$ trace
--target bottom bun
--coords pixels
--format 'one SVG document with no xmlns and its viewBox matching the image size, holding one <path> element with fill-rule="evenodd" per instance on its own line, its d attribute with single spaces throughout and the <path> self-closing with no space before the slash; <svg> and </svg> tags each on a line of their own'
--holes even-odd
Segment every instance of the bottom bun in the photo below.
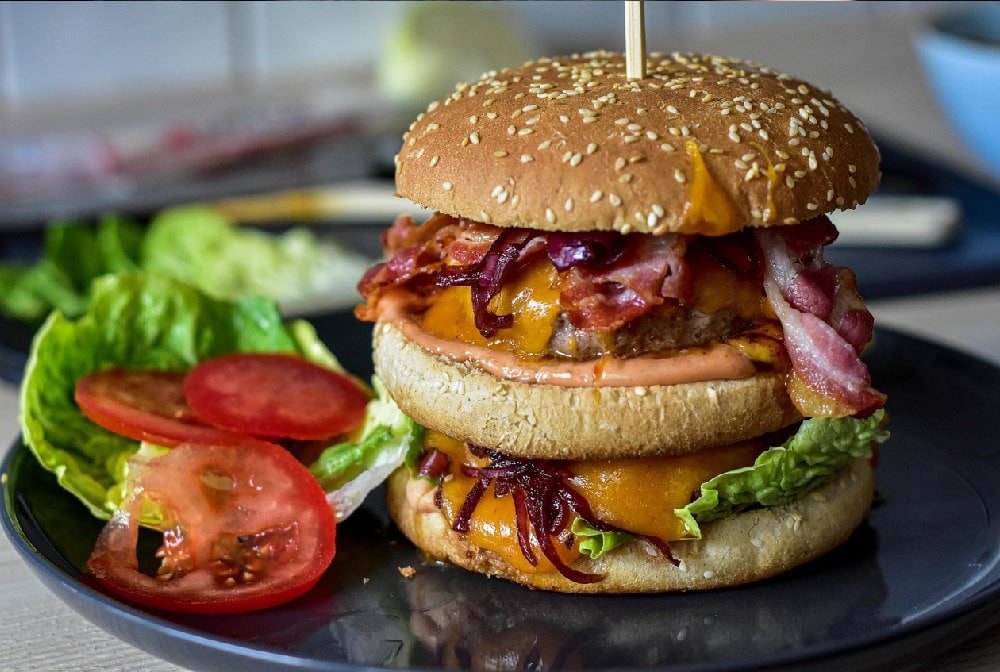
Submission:
<svg viewBox="0 0 1000 672">
<path fill-rule="evenodd" d="M 557 573 L 525 573 L 512 566 L 495 553 L 468 544 L 463 535 L 451 530 L 441 512 L 418 513 L 408 504 L 405 487 L 410 477 L 405 467 L 395 470 L 387 485 L 387 504 L 394 522 L 413 543 L 435 559 L 444 560 L 474 572 L 508 579 L 533 588 L 569 593 L 643 593 L 711 589 L 754 582 L 780 574 L 822 556 L 845 542 L 863 521 L 871 507 L 874 485 L 872 470 L 868 460 L 857 460 L 826 485 L 787 505 L 767 507 L 735 514 L 702 526 L 702 540 L 672 542 L 671 549 L 680 565 L 674 565 L 644 540 L 632 540 L 597 560 L 581 557 L 571 566 L 578 571 L 603 575 L 601 582 L 583 584 L 574 582 Z"/>
</svg>

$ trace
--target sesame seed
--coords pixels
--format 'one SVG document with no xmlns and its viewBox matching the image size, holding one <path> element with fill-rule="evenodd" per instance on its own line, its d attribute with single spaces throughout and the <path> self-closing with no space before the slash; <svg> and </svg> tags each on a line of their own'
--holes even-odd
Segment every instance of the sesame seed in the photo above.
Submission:
<svg viewBox="0 0 1000 672">
<path fill-rule="evenodd" d="M 684 173 L 679 169 L 675 169 L 674 174 L 674 179 L 679 183 L 684 184 L 687 179 Z"/>
<path fill-rule="evenodd" d="M 479 134 L 474 132 L 469 137 L 469 139 L 473 145 L 478 145 L 480 141 L 480 138 Z"/>
<path fill-rule="evenodd" d="M 653 229 L 656 225 L 658 220 L 658 216 L 653 212 L 651 212 L 646 219 L 646 224 L 649 229 Z"/>
<path fill-rule="evenodd" d="M 804 178 L 807 174 L 807 172 L 802 170 L 797 170 L 795 171 L 794 171 L 793 175 L 796 179 L 800 179 Z"/>
<path fill-rule="evenodd" d="M 444 191 L 448 191 L 450 192 L 453 188 L 453 183 L 449 181 L 445 181 L 442 185 L 442 187 Z"/>
<path fill-rule="evenodd" d="M 617 207 L 622 204 L 622 199 L 618 195 L 611 193 L 613 194 L 609 194 L 609 201 L 613 206 Z"/>
<path fill-rule="evenodd" d="M 763 543 L 762 542 L 759 538 L 752 538 L 750 542 L 753 547 L 758 548 L 758 549 L 762 547 Z"/>
<path fill-rule="evenodd" d="M 663 217 L 665 213 L 664 209 L 661 205 L 657 204 L 652 204 L 651 208 L 654 214 L 658 217 Z"/>
<path fill-rule="evenodd" d="M 589 200 L 593 203 L 597 202 L 603 198 L 603 192 L 600 190 L 595 190 L 591 196 Z"/>
<path fill-rule="evenodd" d="M 471 124 L 475 124 L 477 123 L 479 119 L 478 115 L 471 115 L 469 119 L 469 120 Z"/>
<path fill-rule="evenodd" d="M 555 223 L 556 217 L 554 211 L 550 208 L 546 208 L 545 213 L 546 220 L 550 223 Z"/>
<path fill-rule="evenodd" d="M 660 145 L 660 149 L 666 151 L 676 151 L 675 147 L 669 143 L 663 143 Z"/>
<path fill-rule="evenodd" d="M 534 129 L 530 128 L 531 127 L 527 127 L 519 130 L 518 130 L 517 134 L 521 136 L 524 136 L 533 133 Z"/>
<path fill-rule="evenodd" d="M 429 164 L 432 168 L 439 164 L 440 158 L 438 155 L 434 155 L 430 160 Z"/>
<path fill-rule="evenodd" d="M 592 123 L 598 121 L 598 118 L 595 116 L 587 116 L 589 117 L 584 117 L 582 120 L 583 123 L 586 124 Z"/>
<path fill-rule="evenodd" d="M 714 571 L 710 570 L 706 570 L 703 574 L 704 579 L 710 579 L 714 578 L 715 574 Z"/>
<path fill-rule="evenodd" d="M 622 157 L 618 157 L 615 162 L 614 167 L 615 171 L 620 171 L 626 167 L 627 163 L 626 159 Z"/>
<path fill-rule="evenodd" d="M 532 155 L 528 154 L 521 154 L 520 159 L 521 163 L 528 163 L 533 161 L 534 159 Z"/>
<path fill-rule="evenodd" d="M 548 149 L 551 145 L 553 140 L 549 139 L 540 143 L 537 147 L 537 149 L 542 150 Z"/>
<path fill-rule="evenodd" d="M 629 183 L 632 179 L 633 175 L 629 173 L 625 173 L 620 176 L 619 181 L 619 182 L 624 183 Z"/>
<path fill-rule="evenodd" d="M 620 119 L 616 119 L 614 123 L 617 125 L 626 125 L 630 123 L 630 120 L 627 118 L 618 118 Z"/>
<path fill-rule="evenodd" d="M 493 154 L 495 157 L 500 158 L 506 157 L 509 153 L 505 150 L 496 150 Z"/>
<path fill-rule="evenodd" d="M 806 204 L 806 208 L 811 211 L 813 211 L 817 210 L 819 206 L 816 203 L 810 202 Z"/>
<path fill-rule="evenodd" d="M 591 155 L 595 153 L 598 147 L 596 143 L 591 143 L 587 145 L 586 154 Z"/>
<path fill-rule="evenodd" d="M 516 134 L 517 133 L 517 129 L 514 125 L 510 125 L 507 129 L 507 133 L 512 136 Z"/>
<path fill-rule="evenodd" d="M 572 211 L 574 206 L 574 202 L 572 198 L 568 198 L 565 202 L 565 203 L 564 207 L 567 212 L 571 212 Z"/>
</svg>

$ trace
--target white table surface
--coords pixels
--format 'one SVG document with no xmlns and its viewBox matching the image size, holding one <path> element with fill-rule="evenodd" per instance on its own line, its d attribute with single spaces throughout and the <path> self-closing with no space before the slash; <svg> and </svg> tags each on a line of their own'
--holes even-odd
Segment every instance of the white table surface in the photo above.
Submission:
<svg viewBox="0 0 1000 672">
<path fill-rule="evenodd" d="M 892 138 L 971 174 L 984 175 L 949 128 L 924 83 L 909 38 L 910 25 L 884 19 L 833 26 L 800 26 L 792 39 L 777 40 L 760 30 L 720 36 L 683 47 L 747 57 L 795 72 L 833 91 L 873 127 Z M 109 635 L 70 610 L 36 579 L 5 537 L 0 534 L 0 669 L 13 671 L 44 670 L 178 670 L 176 666 L 153 657 Z M 1000 364 L 1000 286 L 977 290 L 877 302 L 872 307 L 877 323 L 910 331 Z M 1000 626 L 959 647 L 929 658 L 918 670 L 959 672 L 1000 669 Z M 16 389 L 0 382 L 0 442 L 18 435 Z M 816 47 L 833 39 L 846 41 L 833 57 Z"/>
</svg>

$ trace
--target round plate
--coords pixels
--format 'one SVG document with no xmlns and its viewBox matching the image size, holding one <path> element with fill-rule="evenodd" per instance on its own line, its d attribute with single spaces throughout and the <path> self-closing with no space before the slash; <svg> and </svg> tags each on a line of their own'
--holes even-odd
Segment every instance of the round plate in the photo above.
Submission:
<svg viewBox="0 0 1000 672">
<path fill-rule="evenodd" d="M 784 669 L 886 669 L 960 643 L 999 620 L 1000 589 L 1000 451 L 995 410 L 1000 406 L 1000 370 L 973 358 L 897 332 L 880 330 L 867 357 L 876 386 L 888 393 L 892 438 L 883 446 L 877 473 L 877 501 L 867 521 L 845 545 L 818 561 L 774 579 L 749 586 L 708 592 L 633 596 L 575 596 L 540 592 L 452 567 L 428 564 L 389 522 L 379 491 L 338 530 L 338 556 L 320 584 L 303 598 L 279 608 L 243 616 L 202 617 L 157 613 L 131 607 L 90 588 L 81 579 L 81 570 L 101 524 L 58 487 L 18 440 L 6 458 L 3 524 L 15 547 L 49 588 L 82 615 L 120 637 L 156 655 L 192 669 L 250 668 L 279 670 L 548 668 L 661 670 Z M 408 578 L 399 570 L 408 566 L 416 571 Z"/>
</svg>

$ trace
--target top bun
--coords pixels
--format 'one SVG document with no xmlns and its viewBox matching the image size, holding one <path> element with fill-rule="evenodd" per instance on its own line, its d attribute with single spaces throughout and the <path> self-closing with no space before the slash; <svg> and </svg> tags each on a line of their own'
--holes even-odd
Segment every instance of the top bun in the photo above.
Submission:
<svg viewBox="0 0 1000 672">
<path fill-rule="evenodd" d="M 748 226 L 792 224 L 835 210 L 857 207 L 876 189 L 879 179 L 879 153 L 863 123 L 828 93 L 794 77 L 745 61 L 695 54 L 648 54 L 645 79 L 627 80 L 622 54 L 600 52 L 541 60 L 486 74 L 475 84 L 459 84 L 452 95 L 433 104 L 410 127 L 396 161 L 397 193 L 429 209 L 501 226 L 571 231 L 615 229 L 620 232 L 726 234 Z"/>
</svg>

